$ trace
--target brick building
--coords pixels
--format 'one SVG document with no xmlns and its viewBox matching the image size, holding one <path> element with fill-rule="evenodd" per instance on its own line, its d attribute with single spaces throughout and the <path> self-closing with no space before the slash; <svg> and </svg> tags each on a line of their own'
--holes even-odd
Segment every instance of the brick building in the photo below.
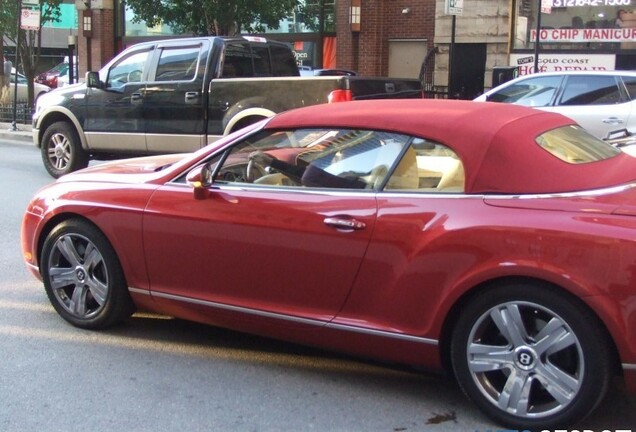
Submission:
<svg viewBox="0 0 636 432">
<path fill-rule="evenodd" d="M 452 97 L 473 98 L 492 85 L 493 69 L 499 66 L 516 66 L 521 73 L 531 73 L 535 58 L 539 58 L 539 70 L 552 70 L 562 68 L 601 69 L 636 69 L 636 30 L 631 30 L 631 24 L 636 22 L 636 15 L 608 2 L 598 6 L 553 0 L 551 9 L 539 14 L 539 2 L 535 0 L 479 0 L 463 1 L 461 14 L 451 15 L 447 12 L 448 0 L 320 0 L 320 4 L 330 8 L 325 15 L 331 25 L 321 27 L 322 31 L 300 30 L 295 16 L 280 29 L 268 32 L 265 36 L 293 43 L 299 50 L 299 64 L 315 67 L 335 67 L 354 70 L 368 76 L 422 77 L 429 88 L 450 93 Z M 74 0 L 79 13 L 78 45 L 80 76 L 87 70 L 97 70 L 124 47 L 148 37 L 166 37 L 165 33 L 149 35 L 128 32 L 133 23 L 126 18 L 122 0 Z M 541 22 L 539 49 L 535 49 L 537 25 Z M 623 20 L 615 19 L 623 11 Z M 573 23 L 581 23 L 581 28 L 574 27 Z"/>
</svg>

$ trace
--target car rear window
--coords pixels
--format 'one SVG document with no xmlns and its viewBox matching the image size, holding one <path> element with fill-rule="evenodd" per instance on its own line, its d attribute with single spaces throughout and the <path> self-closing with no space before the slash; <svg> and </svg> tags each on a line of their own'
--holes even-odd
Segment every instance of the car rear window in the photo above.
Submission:
<svg viewBox="0 0 636 432">
<path fill-rule="evenodd" d="M 540 135 L 536 138 L 536 142 L 544 149 L 556 157 L 568 163 L 575 164 L 579 164 L 599 161 L 611 158 L 621 153 L 621 150 L 595 137 L 579 126 L 570 125 L 550 130 Z"/>
</svg>

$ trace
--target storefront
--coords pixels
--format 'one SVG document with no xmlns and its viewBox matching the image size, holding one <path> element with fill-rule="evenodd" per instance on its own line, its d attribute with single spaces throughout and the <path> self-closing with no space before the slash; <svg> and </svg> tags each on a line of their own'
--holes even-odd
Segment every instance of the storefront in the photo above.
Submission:
<svg viewBox="0 0 636 432">
<path fill-rule="evenodd" d="M 296 54 L 298 65 L 307 68 L 336 68 L 335 30 L 336 26 L 335 0 L 315 0 L 305 2 L 303 13 L 297 10 L 281 21 L 277 28 L 265 28 L 264 32 L 258 34 L 266 37 L 289 43 L 293 48 Z M 166 38 L 178 36 L 168 25 L 159 25 L 151 28 L 142 21 L 136 21 L 134 13 L 120 1 L 120 11 L 118 23 L 119 30 L 118 35 L 118 50 L 150 38 Z"/>
<path fill-rule="evenodd" d="M 593 70 L 623 70 L 636 69 L 636 10 L 636 0 L 554 0 L 543 3 L 540 19 L 538 71 Z M 510 65 L 518 66 L 521 75 L 535 72 L 534 60 L 537 35 L 538 10 L 540 2 L 536 0 L 518 0 L 514 9 L 512 31 L 512 48 L 510 58 Z"/>
</svg>

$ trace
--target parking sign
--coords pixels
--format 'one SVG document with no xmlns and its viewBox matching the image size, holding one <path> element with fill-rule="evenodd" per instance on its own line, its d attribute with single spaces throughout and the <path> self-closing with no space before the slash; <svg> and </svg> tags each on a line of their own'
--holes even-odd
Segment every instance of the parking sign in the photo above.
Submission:
<svg viewBox="0 0 636 432">
<path fill-rule="evenodd" d="M 445 11 L 447 15 L 461 15 L 463 12 L 463 0 L 445 0 Z"/>
</svg>

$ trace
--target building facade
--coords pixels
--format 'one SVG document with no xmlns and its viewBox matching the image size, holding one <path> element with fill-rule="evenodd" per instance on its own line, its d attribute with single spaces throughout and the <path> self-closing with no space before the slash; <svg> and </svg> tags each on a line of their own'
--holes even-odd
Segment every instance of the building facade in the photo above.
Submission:
<svg viewBox="0 0 636 432">
<path fill-rule="evenodd" d="M 296 49 L 299 66 L 332 67 L 354 70 L 364 75 L 421 78 L 430 90 L 465 99 L 474 97 L 493 85 L 493 70 L 513 65 L 519 75 L 536 71 L 568 69 L 608 70 L 636 68 L 636 13 L 632 12 L 634 0 L 553 0 L 541 10 L 541 0 L 475 0 L 453 2 L 460 5 L 459 10 L 448 11 L 449 0 L 311 0 L 317 5 L 321 19 L 291 15 L 276 29 L 267 29 L 265 36 L 288 42 Z M 176 36 L 165 26 L 149 28 L 142 23 L 135 23 L 123 0 L 75 0 L 78 24 L 77 34 L 80 77 L 88 70 L 97 70 L 126 46 L 151 38 Z"/>
</svg>

